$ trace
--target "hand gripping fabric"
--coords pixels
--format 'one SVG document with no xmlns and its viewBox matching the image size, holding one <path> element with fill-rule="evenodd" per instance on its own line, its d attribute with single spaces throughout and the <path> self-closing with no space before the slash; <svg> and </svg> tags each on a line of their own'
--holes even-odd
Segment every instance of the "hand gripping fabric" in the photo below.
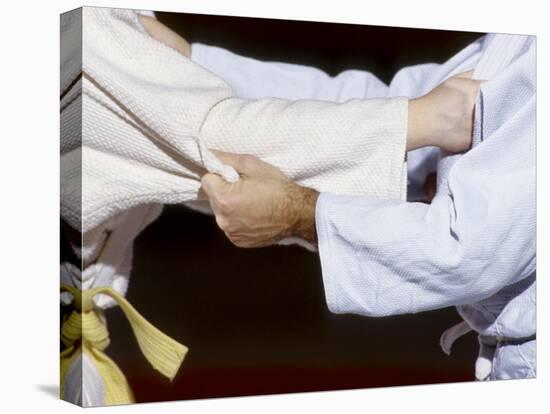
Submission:
<svg viewBox="0 0 550 414">
<path fill-rule="evenodd" d="M 149 203 L 172 204 L 198 200 L 201 176 L 208 171 L 217 173 L 229 181 L 237 181 L 238 175 L 231 167 L 224 165 L 210 152 L 209 148 L 255 155 L 280 168 L 294 181 L 317 190 L 348 194 L 367 194 L 384 198 L 404 199 L 406 175 L 404 159 L 407 127 L 407 98 L 352 100 L 340 104 L 313 100 L 293 101 L 278 99 L 245 100 L 237 98 L 226 83 L 181 54 L 152 38 L 140 24 L 137 14 L 130 11 L 113 9 L 83 8 L 82 69 L 64 72 L 62 84 L 74 85 L 63 93 L 61 118 L 63 138 L 62 151 L 62 215 L 71 224 L 85 233 L 113 216 L 134 206 Z M 75 163 L 81 166 L 81 175 L 74 168 Z M 67 63 L 67 69 L 78 67 Z M 81 59 L 76 52 L 73 59 Z"/>
<path fill-rule="evenodd" d="M 229 182 L 238 180 L 238 172 L 216 159 L 209 148 L 255 155 L 276 166 L 297 183 L 322 191 L 347 194 L 366 194 L 383 198 L 404 199 L 406 188 L 406 165 L 404 161 L 407 123 L 407 100 L 403 98 L 354 100 L 338 104 L 311 100 L 295 101 L 276 99 L 247 100 L 238 98 L 226 83 L 189 59 L 151 37 L 141 24 L 136 13 L 128 10 L 91 8 L 85 7 L 79 15 L 63 15 L 61 28 L 62 49 L 61 62 L 61 216 L 70 226 L 82 232 L 84 245 L 75 248 L 83 261 L 82 280 L 77 283 L 84 290 L 108 286 L 123 295 L 131 267 L 131 243 L 139 232 L 157 216 L 163 204 L 205 202 L 199 199 L 200 177 L 207 172 L 217 173 Z M 101 291 L 94 300 L 96 307 L 103 308 L 114 302 Z M 84 382 L 84 395 L 87 387 L 98 388 L 102 384 Z M 82 355 L 83 370 L 94 366 Z M 84 275 L 97 274 L 96 283 L 84 279 Z M 94 399 L 94 404 L 106 403 Z"/>
</svg>

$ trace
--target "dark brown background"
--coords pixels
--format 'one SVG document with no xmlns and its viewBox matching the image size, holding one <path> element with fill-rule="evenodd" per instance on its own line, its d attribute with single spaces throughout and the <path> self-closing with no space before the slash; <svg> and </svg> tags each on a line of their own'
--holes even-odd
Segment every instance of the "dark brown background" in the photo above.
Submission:
<svg viewBox="0 0 550 414">
<path fill-rule="evenodd" d="M 326 307 L 318 256 L 297 247 L 277 247 L 250 250 L 234 248 L 216 227 L 213 218 L 173 205 L 136 239 L 134 266 L 127 298 L 154 325 L 189 347 L 190 351 L 174 382 L 170 383 L 150 367 L 141 354 L 126 320 L 118 307 L 107 312 L 112 343 L 107 351 L 127 376 L 138 402 L 213 397 L 326 390 L 473 380 L 473 366 L 477 351 L 477 338 L 471 333 L 456 343 L 452 356 L 448 357 L 439 349 L 439 337 L 443 330 L 460 320 L 453 308 L 419 314 L 374 319 L 351 315 L 332 315 Z M 160 20 L 190 40 L 224 47 L 241 54 L 258 58 L 314 65 L 333 75 L 345 69 L 362 69 L 371 71 L 387 82 L 400 67 L 417 63 L 442 62 L 482 34 L 470 33 L 183 14 L 156 13 Z"/>
</svg>

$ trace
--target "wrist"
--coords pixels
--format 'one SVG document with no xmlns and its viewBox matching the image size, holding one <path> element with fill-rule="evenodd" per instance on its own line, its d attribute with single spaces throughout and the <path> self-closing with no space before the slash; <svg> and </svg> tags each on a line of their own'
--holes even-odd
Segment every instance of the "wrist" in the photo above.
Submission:
<svg viewBox="0 0 550 414">
<path fill-rule="evenodd" d="M 316 242 L 315 213 L 315 209 L 319 193 L 315 190 L 297 185 L 292 182 L 291 197 L 290 195 L 291 203 L 292 217 L 289 234 L 291 236 L 298 237 L 307 241 L 312 242 Z"/>
<path fill-rule="evenodd" d="M 407 141 L 407 151 L 412 150 L 426 146 L 431 145 L 430 139 L 432 135 L 431 130 L 433 121 L 430 116 L 430 111 L 427 111 L 422 97 L 419 98 L 408 100 L 408 118 Z"/>
</svg>

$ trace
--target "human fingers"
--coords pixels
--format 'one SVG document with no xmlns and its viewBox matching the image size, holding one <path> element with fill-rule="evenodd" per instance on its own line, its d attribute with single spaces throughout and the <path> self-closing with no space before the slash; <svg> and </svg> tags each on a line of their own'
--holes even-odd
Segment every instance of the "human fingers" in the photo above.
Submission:
<svg viewBox="0 0 550 414">
<path fill-rule="evenodd" d="M 208 173 L 201 178 L 201 190 L 210 198 L 217 194 L 226 189 L 229 184 L 222 178 L 218 174 Z"/>
</svg>

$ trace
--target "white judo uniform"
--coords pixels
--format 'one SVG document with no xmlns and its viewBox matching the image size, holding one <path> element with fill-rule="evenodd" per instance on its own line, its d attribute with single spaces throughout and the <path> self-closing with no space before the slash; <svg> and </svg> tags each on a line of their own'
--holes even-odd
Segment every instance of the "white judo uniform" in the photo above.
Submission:
<svg viewBox="0 0 550 414">
<path fill-rule="evenodd" d="M 128 10 L 84 8 L 81 17 L 62 19 L 62 37 L 67 47 L 62 48 L 61 107 L 61 215 L 66 222 L 83 233 L 82 257 L 85 269 L 96 262 L 105 244 L 112 244 L 117 257 L 99 261 L 109 264 L 110 273 L 127 266 L 131 241 L 149 223 L 157 217 L 163 204 L 199 202 L 200 176 L 209 170 L 233 182 L 239 178 L 237 172 L 217 160 L 208 148 L 256 155 L 278 166 L 290 177 L 298 182 L 316 189 L 344 194 L 367 194 L 385 198 L 404 198 L 406 189 L 406 164 L 404 160 L 407 123 L 407 100 L 401 96 L 391 99 L 351 100 L 342 105 L 316 100 L 263 99 L 251 101 L 237 97 L 225 82 L 150 36 L 140 24 L 136 14 Z M 116 244 L 106 238 L 124 224 L 130 227 Z M 123 294 L 128 277 L 125 273 L 113 287 Z M 98 279 L 98 269 L 94 268 L 89 280 Z M 102 286 L 109 282 L 107 277 L 100 277 Z M 99 294 L 95 305 L 104 305 Z"/>
<path fill-rule="evenodd" d="M 335 312 L 351 312 L 374 316 L 413 312 L 454 305 L 484 341 L 480 360 L 493 363 L 487 375 L 493 379 L 535 376 L 535 125 L 534 39 L 522 36 L 491 36 L 473 44 L 443 65 L 423 65 L 402 70 L 388 87 L 371 74 L 351 70 L 334 79 L 315 69 L 249 60 L 216 48 L 193 44 L 193 58 L 198 65 L 150 37 L 131 11 L 85 8 L 81 18 L 62 19 L 61 82 L 61 127 L 62 215 L 65 221 L 83 233 L 82 268 L 66 265 L 61 268 L 61 283 L 84 290 L 107 286 L 124 295 L 131 269 L 133 239 L 160 214 L 163 204 L 197 202 L 201 175 L 208 170 L 236 181 L 237 173 L 210 154 L 209 147 L 255 155 L 280 167 L 291 179 L 321 191 L 317 209 L 317 229 L 328 306 Z M 404 202 L 407 167 L 404 158 L 407 112 L 407 99 L 427 92 L 448 76 L 476 66 L 476 76 L 487 79 L 476 113 L 475 147 L 465 155 L 440 161 L 438 193 L 431 205 Z M 90 406 L 105 403 L 104 381 L 86 355 L 73 364 L 63 388 L 64 398 Z M 409 187 L 412 195 L 438 157 L 429 149 L 409 153 Z M 100 293 L 93 298 L 95 312 L 116 304 L 113 299 Z M 447 337 L 452 339 L 459 329 L 451 331 Z M 71 302 L 65 292 L 62 301 Z"/>
<path fill-rule="evenodd" d="M 298 65 L 256 61 L 219 48 L 198 44 L 192 44 L 192 59 L 224 79 L 243 98 L 280 97 L 295 99 L 316 99 L 343 102 L 349 99 L 400 96 L 414 97 L 424 94 L 451 75 L 475 68 L 474 78 L 485 80 L 476 107 L 473 148 L 465 154 L 440 158 L 437 151 L 429 148 L 410 152 L 408 159 L 409 197 L 413 198 L 422 192 L 421 186 L 428 172 L 438 168 L 437 194 L 430 205 L 371 197 L 321 193 L 316 207 L 316 222 L 326 299 L 331 312 L 379 316 L 412 313 L 456 305 L 465 322 L 442 335 L 442 346 L 447 353 L 456 338 L 471 329 L 479 333 L 480 351 L 475 370 L 478 380 L 536 377 L 536 43 L 533 36 L 487 35 L 464 49 L 444 64 L 427 64 L 403 68 L 387 86 L 370 73 L 351 70 L 332 78 L 316 69 Z"/>
<path fill-rule="evenodd" d="M 123 302 L 131 270 L 134 238 L 150 223 L 157 218 L 164 204 L 189 203 L 209 203 L 199 199 L 200 178 L 207 171 L 217 173 L 230 182 L 240 179 L 235 169 L 221 163 L 208 148 L 256 155 L 280 168 L 292 179 L 304 185 L 323 191 L 401 199 L 405 198 L 407 172 L 405 158 L 408 104 L 406 98 L 351 100 L 341 104 L 316 100 L 261 99 L 248 100 L 238 97 L 227 83 L 179 53 L 151 37 L 132 10 L 87 8 L 61 16 L 61 215 L 65 222 L 82 234 L 82 245 L 74 247 L 82 262 L 80 267 L 64 263 L 61 268 L 62 301 L 74 308 L 62 327 L 67 348 L 62 356 L 62 373 L 68 373 L 61 390 L 63 398 L 86 405 L 129 403 L 133 398 L 118 368 L 103 363 L 106 359 L 101 353 L 109 343 L 103 309 Z M 168 378 L 172 378 L 187 350 L 160 333 L 158 346 L 172 348 L 169 359 L 153 362 L 151 357 L 166 353 L 144 350 L 142 344 L 154 343 L 146 339 L 137 342 L 151 364 Z M 85 303 L 86 324 L 76 328 L 80 303 Z M 103 337 L 91 339 L 90 321 L 100 326 Z M 83 344 L 94 344 L 91 351 L 71 360 Z M 74 294 L 81 291 L 90 299 L 81 300 Z M 144 329 L 152 336 L 158 336 L 156 330 Z M 182 277 L 186 269 L 182 262 Z"/>
</svg>

